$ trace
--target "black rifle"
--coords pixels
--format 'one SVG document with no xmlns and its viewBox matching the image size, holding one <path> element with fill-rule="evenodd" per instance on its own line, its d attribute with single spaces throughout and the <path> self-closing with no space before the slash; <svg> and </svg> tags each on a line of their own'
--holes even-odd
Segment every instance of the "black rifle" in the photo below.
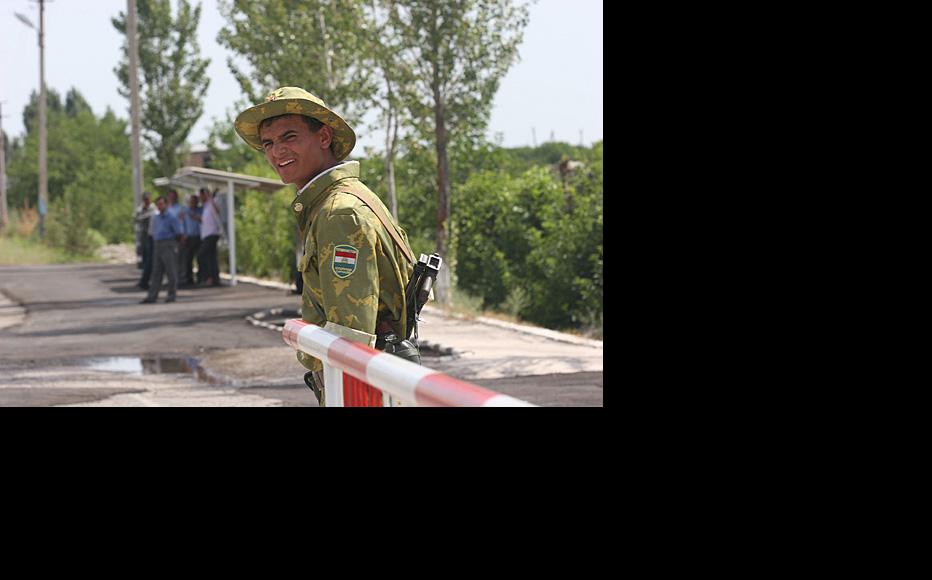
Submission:
<svg viewBox="0 0 932 580">
<path fill-rule="evenodd" d="M 414 269 L 405 289 L 406 311 L 406 335 L 403 340 L 391 331 L 383 335 L 377 335 L 376 349 L 395 355 L 420 365 L 420 357 L 419 348 L 416 342 L 411 340 L 420 312 L 430 297 L 431 290 L 442 265 L 442 258 L 435 253 L 429 256 L 422 254 Z"/>
<path fill-rule="evenodd" d="M 410 337 L 416 325 L 417 317 L 429 298 L 431 290 L 442 265 L 443 261 L 439 254 L 434 253 L 429 256 L 421 254 L 406 287 L 405 296 L 407 310 L 406 339 Z"/>
</svg>

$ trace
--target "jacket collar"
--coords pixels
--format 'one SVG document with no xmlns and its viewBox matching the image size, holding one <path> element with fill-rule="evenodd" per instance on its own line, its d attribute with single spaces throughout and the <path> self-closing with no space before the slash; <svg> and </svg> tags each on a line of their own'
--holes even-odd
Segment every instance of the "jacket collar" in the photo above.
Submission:
<svg viewBox="0 0 932 580">
<path fill-rule="evenodd" d="M 309 208 L 314 205 L 320 199 L 322 194 L 336 182 L 346 179 L 359 177 L 359 161 L 350 161 L 334 168 L 323 174 L 317 176 L 303 192 L 297 194 L 294 202 L 300 202 L 304 208 Z"/>
</svg>

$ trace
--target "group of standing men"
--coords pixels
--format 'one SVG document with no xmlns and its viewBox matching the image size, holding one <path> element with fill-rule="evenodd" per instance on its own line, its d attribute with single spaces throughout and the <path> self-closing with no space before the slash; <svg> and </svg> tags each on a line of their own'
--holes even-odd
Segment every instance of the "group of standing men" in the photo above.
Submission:
<svg viewBox="0 0 932 580">
<path fill-rule="evenodd" d="M 187 207 L 179 204 L 177 190 L 171 189 L 166 196 L 158 196 L 154 208 L 148 192 L 143 194 L 143 204 L 136 210 L 135 219 L 137 255 L 141 255 L 143 273 L 136 287 L 149 291 L 142 303 L 155 303 L 162 286 L 164 277 L 168 276 L 168 283 L 166 303 L 175 302 L 178 287 L 211 286 L 220 286 L 217 244 L 223 232 L 219 208 L 208 188 L 200 188 L 199 195 L 190 195 Z M 195 256 L 198 265 L 195 279 L 194 266 Z"/>
</svg>

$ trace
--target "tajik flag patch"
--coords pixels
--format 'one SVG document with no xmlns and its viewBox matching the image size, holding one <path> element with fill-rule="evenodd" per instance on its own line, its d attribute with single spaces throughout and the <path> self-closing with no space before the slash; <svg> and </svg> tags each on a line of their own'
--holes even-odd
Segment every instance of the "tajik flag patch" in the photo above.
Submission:
<svg viewBox="0 0 932 580">
<path fill-rule="evenodd" d="M 358 251 L 355 247 L 348 245 L 337 245 L 334 249 L 332 264 L 332 269 L 335 275 L 341 279 L 349 276 L 355 271 L 358 255 Z"/>
</svg>

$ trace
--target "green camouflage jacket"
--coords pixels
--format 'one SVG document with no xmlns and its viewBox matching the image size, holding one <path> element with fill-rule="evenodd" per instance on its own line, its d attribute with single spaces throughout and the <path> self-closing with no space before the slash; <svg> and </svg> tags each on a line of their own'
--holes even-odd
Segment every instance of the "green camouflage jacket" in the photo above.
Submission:
<svg viewBox="0 0 932 580">
<path fill-rule="evenodd" d="M 373 211 L 357 197 L 344 192 L 355 190 L 382 206 L 385 215 L 392 219 L 384 205 L 359 179 L 359 163 L 353 160 L 319 178 L 293 201 L 292 205 L 305 245 L 299 268 L 303 278 L 302 317 L 305 322 L 323 326 L 327 320 L 374 336 L 378 322 L 385 320 L 399 336 L 406 336 L 406 308 L 404 290 L 413 268 Z M 309 370 L 321 370 L 321 361 L 298 351 L 298 359 Z M 402 240 L 408 245 L 407 234 L 393 222 Z"/>
</svg>

